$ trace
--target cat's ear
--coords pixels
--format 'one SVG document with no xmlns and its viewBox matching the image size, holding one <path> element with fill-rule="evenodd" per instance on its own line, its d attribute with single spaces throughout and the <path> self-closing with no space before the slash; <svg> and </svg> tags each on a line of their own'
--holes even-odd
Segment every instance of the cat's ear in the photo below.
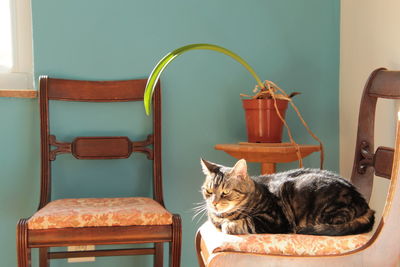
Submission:
<svg viewBox="0 0 400 267">
<path fill-rule="evenodd" d="M 202 168 L 202 170 L 205 175 L 209 175 L 214 172 L 215 172 L 218 167 L 219 166 L 213 163 L 208 161 L 201 158 L 200 161 Z"/>
<path fill-rule="evenodd" d="M 240 179 L 246 179 L 248 175 L 247 174 L 247 164 L 245 159 L 240 159 L 234 166 L 230 172 L 231 175 L 236 177 Z"/>
</svg>

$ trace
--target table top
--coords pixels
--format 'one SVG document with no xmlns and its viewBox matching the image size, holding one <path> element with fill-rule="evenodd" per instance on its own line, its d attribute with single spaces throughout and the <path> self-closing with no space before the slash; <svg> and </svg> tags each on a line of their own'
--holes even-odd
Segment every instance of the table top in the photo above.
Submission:
<svg viewBox="0 0 400 267">
<path fill-rule="evenodd" d="M 215 149 L 224 151 L 230 155 L 238 159 L 243 158 L 250 162 L 271 163 L 281 163 L 290 162 L 298 160 L 298 157 L 296 153 L 296 145 L 289 143 L 251 143 L 241 142 L 237 144 L 219 144 L 215 145 Z M 300 153 L 302 158 L 307 156 L 314 152 L 320 151 L 320 145 L 309 145 L 299 144 Z"/>
</svg>

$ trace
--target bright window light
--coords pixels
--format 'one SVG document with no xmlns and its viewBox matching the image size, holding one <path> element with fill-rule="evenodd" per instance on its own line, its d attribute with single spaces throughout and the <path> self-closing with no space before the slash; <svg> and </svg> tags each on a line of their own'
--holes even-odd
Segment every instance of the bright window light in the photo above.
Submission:
<svg viewBox="0 0 400 267">
<path fill-rule="evenodd" d="M 4 89 L 8 90 L 17 89 L 29 89 L 33 88 L 33 75 L 32 52 L 32 35 L 31 12 L 31 0 L 0 0 L 0 90 Z"/>
<path fill-rule="evenodd" d="M 10 0 L 1 0 L 0 3 L 0 61 L 0 72 L 9 72 L 13 66 L 13 62 L 12 39 L 12 30 L 11 15 Z"/>
</svg>

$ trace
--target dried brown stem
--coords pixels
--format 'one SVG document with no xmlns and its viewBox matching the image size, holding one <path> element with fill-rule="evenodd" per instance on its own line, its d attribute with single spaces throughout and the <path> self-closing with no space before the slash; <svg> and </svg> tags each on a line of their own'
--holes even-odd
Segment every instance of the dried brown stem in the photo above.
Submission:
<svg viewBox="0 0 400 267">
<path fill-rule="evenodd" d="M 323 169 L 324 157 L 324 149 L 323 145 L 321 141 L 311 130 L 303 118 L 300 112 L 296 106 L 290 98 L 300 93 L 295 92 L 289 95 L 281 88 L 271 81 L 264 81 L 265 87 L 260 89 L 258 85 L 256 85 L 253 91 L 257 93 L 252 97 L 248 95 L 242 94 L 241 93 L 241 97 L 250 97 L 253 99 L 265 98 L 274 100 L 274 106 L 278 116 L 285 126 L 286 130 L 287 130 L 290 141 L 296 148 L 296 153 L 298 157 L 299 165 L 300 167 L 304 167 L 303 166 L 302 158 L 300 152 L 300 148 L 293 138 L 292 133 L 286 121 L 280 113 L 277 106 L 276 100 L 278 99 L 287 100 L 295 111 L 301 122 L 308 132 L 320 145 L 321 150 L 320 153 L 320 168 Z M 276 93 L 280 92 L 281 94 Z"/>
</svg>

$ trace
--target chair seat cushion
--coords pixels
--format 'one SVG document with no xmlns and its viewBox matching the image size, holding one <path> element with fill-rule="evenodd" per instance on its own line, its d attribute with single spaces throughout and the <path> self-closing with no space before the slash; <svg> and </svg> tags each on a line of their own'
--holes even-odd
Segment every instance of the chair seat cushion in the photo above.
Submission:
<svg viewBox="0 0 400 267">
<path fill-rule="evenodd" d="M 156 201 L 149 198 L 131 197 L 129 198 L 92 198 L 70 199 L 60 199 L 51 202 L 35 213 L 28 221 L 28 229 L 48 229 L 57 228 L 80 227 L 118 226 L 147 225 L 167 225 L 172 224 L 172 214 L 170 213 Z"/>
<path fill-rule="evenodd" d="M 340 254 L 354 250 L 362 246 L 367 243 L 371 236 L 370 234 L 366 234 L 342 236 L 322 236 L 291 234 L 258 234 L 232 235 L 224 234 L 217 229 L 208 221 L 201 226 L 199 230 L 203 240 L 203 250 L 205 246 L 209 255 L 221 252 L 240 252 L 261 254 L 278 255 L 309 256 L 316 256 Z"/>
</svg>

